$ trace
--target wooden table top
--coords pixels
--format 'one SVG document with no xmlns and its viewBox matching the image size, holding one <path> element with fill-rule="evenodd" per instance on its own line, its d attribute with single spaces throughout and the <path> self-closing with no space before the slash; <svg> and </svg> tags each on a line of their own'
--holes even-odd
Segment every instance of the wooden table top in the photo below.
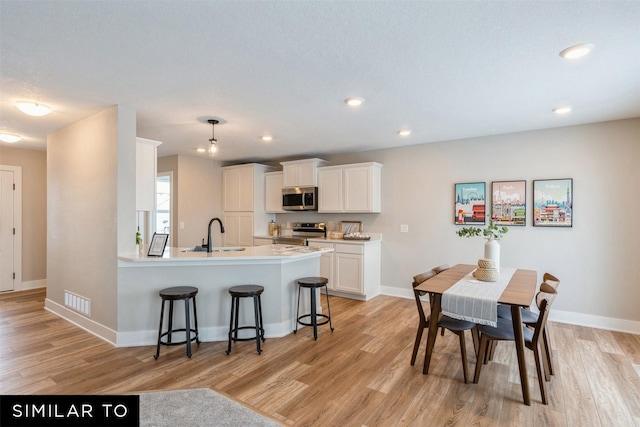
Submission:
<svg viewBox="0 0 640 427">
<path fill-rule="evenodd" d="M 517 269 L 497 302 L 512 305 L 517 305 L 525 307 L 530 305 L 535 293 L 537 282 L 537 272 L 533 270 L 529 270 Z M 441 294 L 477 267 L 474 265 L 458 264 L 448 269 L 418 285 L 415 289 L 431 293 Z"/>
</svg>

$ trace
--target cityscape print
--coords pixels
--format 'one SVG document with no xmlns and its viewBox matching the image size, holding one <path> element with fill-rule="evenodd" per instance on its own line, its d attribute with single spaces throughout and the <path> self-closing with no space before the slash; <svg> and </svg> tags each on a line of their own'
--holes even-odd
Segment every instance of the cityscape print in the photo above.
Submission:
<svg viewBox="0 0 640 427">
<path fill-rule="evenodd" d="M 486 204 L 485 191 L 485 182 L 479 182 L 475 183 L 455 183 L 455 216 L 454 220 L 455 224 L 467 224 L 472 223 L 476 225 L 481 225 L 485 224 L 485 208 Z"/>
<path fill-rule="evenodd" d="M 538 180 L 533 181 L 534 202 L 533 209 L 533 226 L 540 226 L 572 227 L 573 212 L 572 179 L 568 179 Z"/>
<path fill-rule="evenodd" d="M 526 225 L 526 180 L 518 181 L 496 181 L 492 182 L 492 217 L 497 225 Z"/>
</svg>

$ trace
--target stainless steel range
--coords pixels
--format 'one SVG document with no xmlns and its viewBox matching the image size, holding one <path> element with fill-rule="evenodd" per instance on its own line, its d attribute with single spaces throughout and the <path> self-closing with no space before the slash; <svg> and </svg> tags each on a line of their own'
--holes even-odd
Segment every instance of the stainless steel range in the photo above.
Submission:
<svg viewBox="0 0 640 427">
<path fill-rule="evenodd" d="M 322 238 L 326 237 L 326 224 L 323 222 L 316 223 L 300 222 L 291 223 L 293 232 L 291 237 L 273 237 L 273 244 L 284 244 L 293 245 L 308 246 L 308 238 Z"/>
</svg>

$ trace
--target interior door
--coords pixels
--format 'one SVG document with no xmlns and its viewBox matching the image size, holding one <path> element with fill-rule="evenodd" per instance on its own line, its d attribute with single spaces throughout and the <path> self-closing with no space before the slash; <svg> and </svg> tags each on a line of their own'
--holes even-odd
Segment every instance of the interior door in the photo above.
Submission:
<svg viewBox="0 0 640 427">
<path fill-rule="evenodd" d="M 13 188 L 14 180 L 14 172 L 10 171 L 0 170 L 0 291 L 10 291 L 14 290 L 14 242 L 15 238 L 14 231 L 14 192 Z"/>
</svg>

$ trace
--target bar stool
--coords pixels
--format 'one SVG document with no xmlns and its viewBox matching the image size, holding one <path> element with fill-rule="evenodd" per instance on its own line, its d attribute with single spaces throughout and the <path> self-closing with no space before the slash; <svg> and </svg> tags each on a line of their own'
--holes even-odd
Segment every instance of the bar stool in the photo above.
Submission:
<svg viewBox="0 0 640 427">
<path fill-rule="evenodd" d="M 198 333 L 198 329 L 196 303 L 196 295 L 198 292 L 198 288 L 189 286 L 180 286 L 162 289 L 159 294 L 162 300 L 162 304 L 156 353 L 154 359 L 158 359 L 160 352 L 160 344 L 170 346 L 186 344 L 187 357 L 191 359 L 191 342 L 195 340 L 198 345 L 200 344 Z M 173 303 L 177 300 L 184 300 L 185 304 L 185 328 L 173 329 Z M 169 310 L 168 331 L 162 332 L 165 305 L 165 301 L 169 301 Z M 178 342 L 172 342 L 172 334 L 177 332 L 185 332 L 185 340 Z M 193 313 L 195 328 L 191 328 L 190 321 L 189 303 L 191 299 L 193 302 Z M 166 335 L 166 341 L 161 340 Z"/>
<path fill-rule="evenodd" d="M 294 333 L 297 333 L 298 325 L 313 326 L 314 330 L 314 340 L 317 340 L 317 326 L 329 323 L 331 331 L 332 333 L 334 330 L 331 321 L 331 319 L 327 283 L 328 285 L 328 279 L 323 277 L 306 277 L 297 280 L 298 288 L 298 304 L 296 317 L 297 319 L 296 325 Z M 305 315 L 299 316 L 300 298 L 301 288 L 307 288 L 310 290 L 311 304 L 311 313 Z M 328 314 L 318 314 L 316 306 L 316 288 L 325 287 L 325 293 L 326 297 Z M 310 320 L 309 322 L 302 321 L 309 316 Z M 322 322 L 318 322 L 318 317 L 323 318 Z"/>
<path fill-rule="evenodd" d="M 258 285 L 239 285 L 230 288 L 229 292 L 232 297 L 229 334 L 228 339 L 228 347 L 226 354 L 230 354 L 231 350 L 232 342 L 256 340 L 257 352 L 261 354 L 261 349 L 260 340 L 265 341 L 263 321 L 262 319 L 261 296 L 265 287 Z M 254 314 L 255 324 L 251 326 L 239 326 L 238 318 L 239 316 L 239 304 L 240 298 L 252 297 L 254 305 Z M 255 336 L 246 338 L 238 338 L 238 330 L 242 329 L 255 329 Z"/>
</svg>

